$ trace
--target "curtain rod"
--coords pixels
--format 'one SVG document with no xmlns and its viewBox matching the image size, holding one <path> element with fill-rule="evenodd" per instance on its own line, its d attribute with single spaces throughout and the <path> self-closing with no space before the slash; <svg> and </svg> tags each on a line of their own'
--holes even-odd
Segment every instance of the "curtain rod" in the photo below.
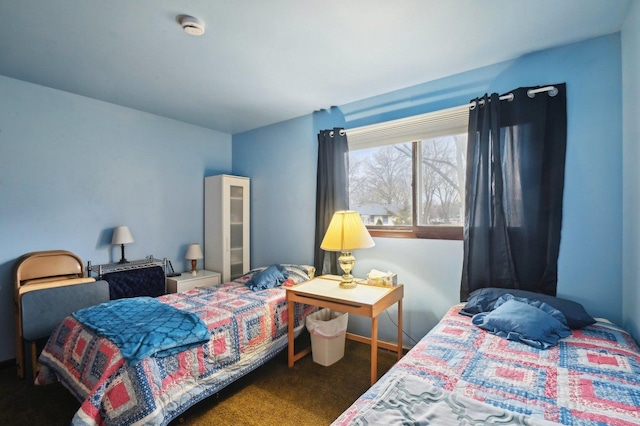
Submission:
<svg viewBox="0 0 640 426">
<path fill-rule="evenodd" d="M 476 106 L 476 100 L 469 103 L 441 110 L 393 120 L 385 122 L 378 123 L 357 127 L 340 131 L 340 135 L 348 134 L 348 136 L 354 136 L 359 133 L 364 133 L 373 131 L 377 132 L 381 129 L 386 129 L 395 126 L 401 126 L 406 125 L 411 126 L 424 121 L 428 116 L 430 120 L 434 116 L 440 117 L 452 117 L 459 113 L 464 113 L 474 109 Z M 532 99 L 537 93 L 549 92 L 549 96 L 556 96 L 559 90 L 554 86 L 546 86 L 540 88 L 527 90 L 527 95 Z M 510 101 L 514 99 L 513 93 L 509 93 L 498 98 L 501 100 L 506 100 Z M 483 105 L 484 100 L 480 100 L 478 104 Z M 330 137 L 334 137 L 333 130 L 330 133 Z"/>
<path fill-rule="evenodd" d="M 549 92 L 549 96 L 553 97 L 558 94 L 558 89 L 554 86 L 546 86 L 541 88 L 535 89 L 529 89 L 526 94 L 531 98 L 535 97 L 537 93 Z M 505 100 L 512 101 L 514 98 L 513 92 L 499 97 L 499 100 Z M 471 101 L 468 105 L 470 109 L 474 109 L 476 106 L 476 101 Z M 484 100 L 480 100 L 478 103 L 483 106 Z"/>
</svg>

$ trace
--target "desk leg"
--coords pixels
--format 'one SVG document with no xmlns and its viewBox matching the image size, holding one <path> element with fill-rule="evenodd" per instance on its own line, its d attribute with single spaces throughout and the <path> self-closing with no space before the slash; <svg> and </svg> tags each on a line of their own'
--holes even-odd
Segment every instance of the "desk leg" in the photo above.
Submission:
<svg viewBox="0 0 640 426">
<path fill-rule="evenodd" d="M 402 357 L 403 348 L 402 350 L 403 336 L 403 326 L 402 322 L 403 318 L 402 307 L 403 302 L 401 298 L 398 302 L 398 307 L 397 312 L 398 316 L 397 320 L 398 328 L 398 341 L 397 358 L 399 361 Z"/>
<path fill-rule="evenodd" d="M 295 361 L 294 358 L 294 311 L 295 307 L 294 306 L 295 302 L 291 301 L 288 301 L 288 367 L 293 367 Z"/>
<path fill-rule="evenodd" d="M 378 353 L 377 349 L 378 343 L 378 316 L 372 317 L 371 338 L 371 386 L 377 381 L 377 357 Z"/>
</svg>

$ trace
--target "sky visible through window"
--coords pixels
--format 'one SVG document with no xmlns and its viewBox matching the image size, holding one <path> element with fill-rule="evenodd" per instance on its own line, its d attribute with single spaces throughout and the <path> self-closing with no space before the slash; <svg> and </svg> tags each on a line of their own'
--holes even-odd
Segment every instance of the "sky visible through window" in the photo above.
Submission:
<svg viewBox="0 0 640 426">
<path fill-rule="evenodd" d="M 349 155 L 349 188 L 350 208 L 359 211 L 366 225 L 373 226 L 463 226 L 464 177 L 467 134 L 461 134 L 435 138 L 409 143 L 396 144 L 351 151 Z M 415 198 L 412 193 L 412 176 L 415 172 L 417 184 Z M 417 219 L 413 218 L 413 206 L 414 201 L 417 205 L 416 213 Z M 417 152 L 415 165 L 412 164 L 413 150 Z"/>
</svg>

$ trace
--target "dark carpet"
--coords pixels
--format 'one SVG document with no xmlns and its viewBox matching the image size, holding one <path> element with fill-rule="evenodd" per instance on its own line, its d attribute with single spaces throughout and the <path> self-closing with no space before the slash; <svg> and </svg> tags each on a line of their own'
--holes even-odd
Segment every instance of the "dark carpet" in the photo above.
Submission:
<svg viewBox="0 0 640 426">
<path fill-rule="evenodd" d="M 293 368 L 288 368 L 286 348 L 272 360 L 222 390 L 194 406 L 173 421 L 171 425 L 317 425 L 329 425 L 369 387 L 370 349 L 368 345 L 346 340 L 345 357 L 328 367 L 313 362 L 311 354 L 298 361 Z M 0 368 L 0 425 L 68 425 L 81 404 L 61 385 L 27 386 L 25 382 L 17 378 L 15 366 Z M 396 354 L 383 350 L 378 351 L 378 371 L 381 376 L 395 363 Z M 304 336 L 296 344 L 297 351 L 308 343 L 308 336 Z"/>
</svg>

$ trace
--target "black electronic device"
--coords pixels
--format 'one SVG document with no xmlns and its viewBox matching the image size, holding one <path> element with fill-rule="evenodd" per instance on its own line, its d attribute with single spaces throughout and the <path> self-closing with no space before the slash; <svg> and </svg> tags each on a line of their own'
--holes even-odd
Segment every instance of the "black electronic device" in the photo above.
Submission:
<svg viewBox="0 0 640 426">
<path fill-rule="evenodd" d="M 168 260 L 168 270 L 169 268 L 171 272 L 166 274 L 167 277 L 174 277 L 181 276 L 181 273 L 177 273 L 175 272 L 170 260 Z"/>
</svg>

